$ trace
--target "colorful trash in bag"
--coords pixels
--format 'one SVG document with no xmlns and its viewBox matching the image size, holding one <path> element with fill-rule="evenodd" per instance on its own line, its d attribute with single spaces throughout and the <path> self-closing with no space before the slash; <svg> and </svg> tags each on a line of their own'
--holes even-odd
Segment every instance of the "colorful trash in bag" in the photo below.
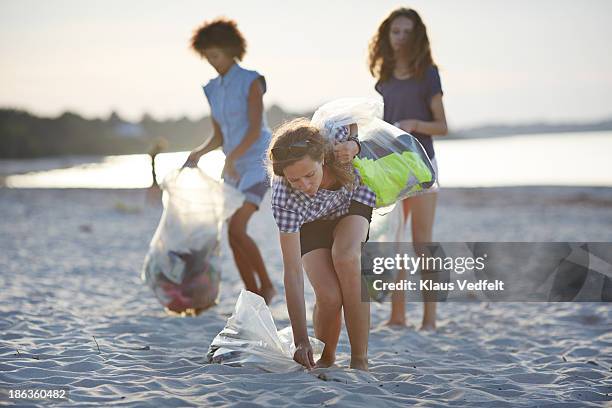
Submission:
<svg viewBox="0 0 612 408">
<path fill-rule="evenodd" d="M 286 372 L 304 369 L 301 365 L 294 361 L 295 347 L 291 325 L 278 332 L 269 309 L 262 297 L 258 295 L 243 289 L 238 298 L 234 312 L 227 322 L 225 327 L 213 340 L 209 348 L 207 355 L 208 362 L 237 366 L 248 366 L 257 367 L 269 372 Z M 316 360 L 323 351 L 324 345 L 320 340 L 310 337 L 310 342 L 313 349 L 313 356 Z"/>
<path fill-rule="evenodd" d="M 216 304 L 219 292 L 221 274 L 219 256 L 222 224 L 224 220 L 230 216 L 242 205 L 243 197 L 240 192 L 208 176 L 200 168 L 184 168 L 170 173 L 162 183 L 164 210 L 144 261 L 141 277 L 153 290 L 158 299 L 166 309 L 173 312 L 194 315 Z"/>
<path fill-rule="evenodd" d="M 361 152 L 353 161 L 353 165 L 357 168 L 364 182 L 377 196 L 376 207 L 385 207 L 403 199 L 433 190 L 437 184 L 437 177 L 433 165 L 419 141 L 413 136 L 380 119 L 383 113 L 383 104 L 375 100 L 363 98 L 346 98 L 329 102 L 318 109 L 313 115 L 312 124 L 320 129 L 324 136 L 328 136 L 335 127 L 356 123 L 358 127 L 358 136 L 361 146 Z"/>
</svg>

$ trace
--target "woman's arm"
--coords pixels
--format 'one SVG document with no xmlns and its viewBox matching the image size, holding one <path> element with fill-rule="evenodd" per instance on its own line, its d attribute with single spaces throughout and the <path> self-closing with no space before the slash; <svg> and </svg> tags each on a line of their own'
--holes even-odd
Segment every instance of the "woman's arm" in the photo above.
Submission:
<svg viewBox="0 0 612 408">
<path fill-rule="evenodd" d="M 303 273 L 300 254 L 300 241 L 299 232 L 295 233 L 280 233 L 280 241 L 283 258 L 284 270 L 284 283 L 287 306 L 292 328 L 296 350 L 294 360 L 310 369 L 314 366 L 314 361 L 307 331 L 305 306 L 304 295 L 304 286 Z"/>
<path fill-rule="evenodd" d="M 303 274 L 300 256 L 300 249 L 299 232 L 295 233 L 280 233 L 280 241 L 283 259 L 285 292 L 288 310 L 294 335 L 294 340 L 296 345 L 301 342 L 308 341 L 308 336 L 307 332 L 304 296 L 304 287 Z"/>
<path fill-rule="evenodd" d="M 216 149 L 222 145 L 223 141 L 223 137 L 222 132 L 218 123 L 211 117 L 212 122 L 213 126 L 213 137 L 200 145 L 193 150 L 192 151 L 184 165 L 188 167 L 195 167 L 200 158 L 205 154 L 211 151 Z"/>
<path fill-rule="evenodd" d="M 399 122 L 400 128 L 410 133 L 415 132 L 433 136 L 436 135 L 442 136 L 448 134 L 448 130 L 442 98 L 442 94 L 438 93 L 431 98 L 430 108 L 432 113 L 433 119 L 432 121 L 426 121 L 411 119 L 403 120 Z"/>
<path fill-rule="evenodd" d="M 249 126 L 243 139 L 239 145 L 227 156 L 226 161 L 234 161 L 243 155 L 259 137 L 261 132 L 262 117 L 263 111 L 263 94 L 264 92 L 260 80 L 256 79 L 252 83 L 249 90 L 248 101 L 248 114 Z"/>
</svg>

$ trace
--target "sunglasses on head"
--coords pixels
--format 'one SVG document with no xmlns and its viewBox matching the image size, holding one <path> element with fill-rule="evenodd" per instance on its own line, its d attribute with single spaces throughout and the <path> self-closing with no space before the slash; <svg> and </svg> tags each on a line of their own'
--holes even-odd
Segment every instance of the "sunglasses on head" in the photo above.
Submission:
<svg viewBox="0 0 612 408">
<path fill-rule="evenodd" d="M 289 146 L 275 147 L 271 150 L 273 158 L 276 160 L 285 160 L 294 158 L 298 158 L 304 156 L 308 153 L 309 149 L 312 144 L 311 140 L 307 139 L 307 140 L 297 142 Z"/>
</svg>

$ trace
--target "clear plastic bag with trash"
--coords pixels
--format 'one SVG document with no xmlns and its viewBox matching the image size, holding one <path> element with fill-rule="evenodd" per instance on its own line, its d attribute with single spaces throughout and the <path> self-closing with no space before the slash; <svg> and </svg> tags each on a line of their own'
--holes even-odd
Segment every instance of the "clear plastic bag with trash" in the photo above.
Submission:
<svg viewBox="0 0 612 408">
<path fill-rule="evenodd" d="M 199 168 L 185 168 L 175 170 L 166 176 L 160 186 L 163 191 L 162 200 L 164 209 L 143 264 L 141 277 L 154 292 L 158 300 L 168 311 L 190 315 L 194 315 L 216 304 L 219 292 L 221 275 L 220 262 L 220 252 L 221 232 L 224 220 L 231 216 L 242 204 L 244 197 L 238 190 L 210 177 Z"/>
<path fill-rule="evenodd" d="M 403 244 L 410 241 L 409 230 L 406 226 L 406 221 L 404 218 L 402 205 L 396 205 L 390 211 L 383 214 L 378 211 L 373 213 L 370 226 L 369 239 L 370 242 L 384 242 L 393 243 L 396 248 L 394 253 L 401 253 Z M 396 282 L 399 275 L 399 270 L 385 268 L 381 274 L 365 273 L 362 267 L 362 275 L 367 285 L 366 287 L 371 300 L 381 303 L 387 300 L 392 293 L 387 286 L 382 290 L 374 288 L 374 281 L 379 280 L 386 282 Z M 367 246 L 362 248 L 366 252 L 370 250 Z"/>
<path fill-rule="evenodd" d="M 312 118 L 311 123 L 322 131 L 322 135 L 329 137 L 335 127 L 357 124 L 361 151 L 353 162 L 364 182 L 376 195 L 376 208 L 388 207 L 403 199 L 436 190 L 437 184 L 437 176 L 431 161 L 420 142 L 412 135 L 382 120 L 384 103 L 368 98 L 344 98 L 329 102 L 317 109 Z"/>
<path fill-rule="evenodd" d="M 256 367 L 266 371 L 275 373 L 296 371 L 304 368 L 293 360 L 295 349 L 293 334 L 290 326 L 278 331 L 270 311 L 263 298 L 258 295 L 243 289 L 238 298 L 234 312 L 227 322 L 225 327 L 213 340 L 209 348 L 207 356 L 208 362 L 236 366 Z M 310 342 L 313 349 L 313 356 L 316 360 L 323 351 L 324 343 L 317 339 L 310 337 Z"/>
</svg>

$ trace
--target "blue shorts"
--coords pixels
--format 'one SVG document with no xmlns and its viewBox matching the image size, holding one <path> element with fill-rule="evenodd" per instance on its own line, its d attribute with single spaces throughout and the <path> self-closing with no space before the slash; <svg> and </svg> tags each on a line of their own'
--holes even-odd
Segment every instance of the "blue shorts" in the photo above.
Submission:
<svg viewBox="0 0 612 408">
<path fill-rule="evenodd" d="M 269 188 L 269 185 L 267 181 L 263 181 L 265 182 L 260 182 L 253 185 L 249 187 L 244 190 L 241 190 L 245 197 L 245 202 L 249 202 L 254 204 L 258 209 L 264 196 Z"/>
<path fill-rule="evenodd" d="M 245 197 L 245 202 L 250 202 L 259 208 L 261 202 L 269 187 L 269 180 L 265 170 L 263 167 L 254 167 L 249 169 L 242 171 L 238 180 L 228 177 L 223 176 L 226 183 L 234 187 L 243 193 Z"/>
</svg>

